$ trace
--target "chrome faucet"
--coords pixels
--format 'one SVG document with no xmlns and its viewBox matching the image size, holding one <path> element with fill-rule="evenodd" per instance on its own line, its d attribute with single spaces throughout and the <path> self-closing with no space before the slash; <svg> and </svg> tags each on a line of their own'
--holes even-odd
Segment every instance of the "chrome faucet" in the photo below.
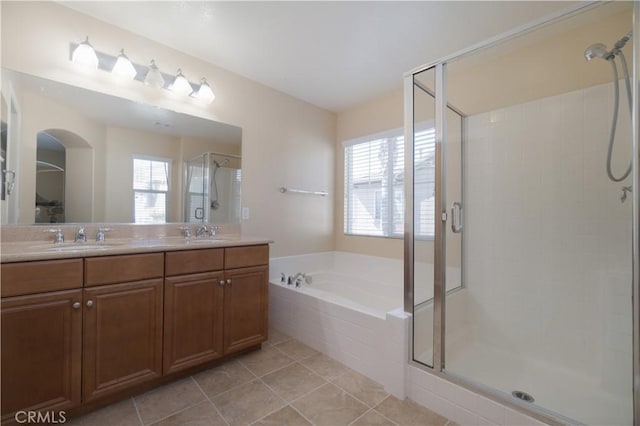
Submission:
<svg viewBox="0 0 640 426">
<path fill-rule="evenodd" d="M 86 227 L 82 226 L 78 228 L 75 235 L 75 242 L 86 242 L 87 240 L 86 235 L 85 228 Z"/>
<path fill-rule="evenodd" d="M 178 229 L 182 230 L 184 234 L 184 237 L 187 239 L 191 238 L 191 231 L 189 226 L 183 226 L 178 228 Z"/>
<path fill-rule="evenodd" d="M 295 287 L 300 287 L 303 281 L 307 284 L 311 284 L 312 280 L 312 276 L 307 276 L 306 273 L 299 272 L 294 276 L 289 278 L 288 284 L 292 284 L 295 283 Z"/>
<path fill-rule="evenodd" d="M 209 236 L 212 238 L 214 238 L 219 230 L 220 230 L 220 226 L 214 225 L 213 225 L 209 227 Z"/>
<path fill-rule="evenodd" d="M 64 243 L 64 235 L 61 228 L 56 228 L 58 229 L 49 229 L 42 232 L 49 233 L 55 233 L 54 240 L 54 244 L 59 244 Z"/>
<path fill-rule="evenodd" d="M 207 225 L 200 225 L 196 231 L 196 238 L 200 238 L 201 237 L 207 233 L 208 229 Z"/>
<path fill-rule="evenodd" d="M 97 233 L 96 236 L 96 241 L 99 242 L 104 242 L 105 240 L 105 233 L 110 231 L 110 228 L 99 228 Z"/>
</svg>

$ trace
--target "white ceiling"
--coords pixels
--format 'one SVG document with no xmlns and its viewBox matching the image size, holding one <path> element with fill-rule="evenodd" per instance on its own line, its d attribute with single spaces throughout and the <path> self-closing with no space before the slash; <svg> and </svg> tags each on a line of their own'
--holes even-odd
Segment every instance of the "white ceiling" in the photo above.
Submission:
<svg viewBox="0 0 640 426">
<path fill-rule="evenodd" d="M 574 6 L 578 2 L 556 1 L 441 1 L 379 2 L 357 1 L 320 2 L 306 1 L 223 2 L 167 1 L 144 2 L 132 1 L 63 1 L 64 5 L 211 63 L 331 111 L 342 111 L 402 86 L 402 73 L 552 13 Z"/>
</svg>

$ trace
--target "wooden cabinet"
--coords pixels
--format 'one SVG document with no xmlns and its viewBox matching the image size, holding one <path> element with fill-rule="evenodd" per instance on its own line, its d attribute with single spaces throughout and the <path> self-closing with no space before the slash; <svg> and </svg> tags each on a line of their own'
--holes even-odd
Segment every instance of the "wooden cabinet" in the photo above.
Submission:
<svg viewBox="0 0 640 426">
<path fill-rule="evenodd" d="M 225 271 L 224 312 L 224 339 L 225 353 L 232 353 L 261 343 L 267 339 L 268 325 L 268 266 L 259 266 Z"/>
<path fill-rule="evenodd" d="M 84 290 L 83 347 L 83 401 L 89 401 L 150 380 L 162 376 L 162 279 L 155 279 L 130 283 L 96 287 Z"/>
<path fill-rule="evenodd" d="M 32 410 L 49 411 L 69 409 L 81 403 L 81 395 L 82 281 L 82 259 L 72 259 L 37 262 L 23 262 L 1 265 L 2 285 L 2 299 L 0 303 L 1 329 L 1 406 L 3 422 L 12 420 L 16 410 Z"/>
<path fill-rule="evenodd" d="M 226 354 L 235 352 L 261 343 L 268 339 L 268 272 L 269 250 L 267 245 L 257 245 L 255 246 L 235 247 L 225 249 L 225 273 L 224 318 L 224 345 Z"/>
<path fill-rule="evenodd" d="M 1 363 L 2 379 L 1 391 L 2 421 L 11 420 L 17 410 L 55 411 L 68 409 L 81 403 L 81 385 L 82 289 L 77 289 L 39 294 L 3 298 L 1 304 L 1 336 L 2 352 Z"/>
<path fill-rule="evenodd" d="M 268 245 L 219 249 L 193 250 L 167 253 L 166 258 L 164 340 L 164 374 L 187 368 L 261 343 L 267 339 L 268 273 Z"/>
<path fill-rule="evenodd" d="M 101 282 L 116 282 L 118 277 L 134 278 L 138 281 L 84 288 L 83 343 L 83 401 L 89 401 L 162 376 L 163 282 L 162 278 L 152 278 L 163 275 L 164 257 L 160 252 L 148 255 L 133 255 L 85 259 L 86 286 Z M 91 273 L 98 268 L 102 269 L 105 273 L 95 275 L 95 282 Z M 118 267 L 124 268 L 118 276 Z M 140 278 L 151 278 L 146 280 Z"/>
<path fill-rule="evenodd" d="M 1 335 L 1 391 L 2 423 L 11 422 L 17 410 L 49 411 L 65 410 L 109 396 L 114 397 L 137 385 L 148 383 L 160 378 L 258 345 L 267 339 L 268 269 L 268 245 L 193 250 L 2 264 Z"/>
<path fill-rule="evenodd" d="M 209 249 L 168 252 L 165 258 L 165 291 L 163 373 L 167 374 L 185 369 L 223 356 L 222 324 L 223 320 L 223 273 L 224 249 Z"/>
</svg>

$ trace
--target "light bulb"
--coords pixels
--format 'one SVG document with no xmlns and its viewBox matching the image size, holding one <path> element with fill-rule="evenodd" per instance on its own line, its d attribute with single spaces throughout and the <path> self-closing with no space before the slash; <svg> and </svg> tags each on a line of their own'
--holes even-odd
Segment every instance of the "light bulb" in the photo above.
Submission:
<svg viewBox="0 0 640 426">
<path fill-rule="evenodd" d="M 208 104 L 212 103 L 215 98 L 215 95 L 212 90 L 210 86 L 206 80 L 206 78 L 202 78 L 200 87 L 195 97 L 200 100 Z"/>
<path fill-rule="evenodd" d="M 85 41 L 81 42 L 73 52 L 72 57 L 72 62 L 81 68 L 91 70 L 96 70 L 98 67 L 98 63 L 99 61 L 96 53 L 94 49 L 89 42 L 87 35 Z"/>
<path fill-rule="evenodd" d="M 113 68 L 112 73 L 116 75 L 130 80 L 134 79 L 137 74 L 137 72 L 131 61 L 129 59 L 124 53 L 122 48 L 121 51 Z"/>
<path fill-rule="evenodd" d="M 165 81 L 159 69 L 156 65 L 154 60 L 151 60 L 151 65 L 150 63 L 149 69 L 146 76 L 145 75 L 144 83 L 148 86 L 156 88 L 160 88 L 164 87 Z"/>
<path fill-rule="evenodd" d="M 175 80 L 169 88 L 174 92 L 188 96 L 194 91 L 191 85 L 183 74 L 181 70 L 182 69 L 178 69 Z"/>
</svg>

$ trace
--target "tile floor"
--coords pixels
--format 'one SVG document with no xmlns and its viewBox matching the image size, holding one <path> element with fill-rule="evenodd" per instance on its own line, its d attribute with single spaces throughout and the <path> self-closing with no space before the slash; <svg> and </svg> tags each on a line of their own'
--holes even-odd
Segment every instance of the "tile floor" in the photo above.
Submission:
<svg viewBox="0 0 640 426">
<path fill-rule="evenodd" d="M 402 401 L 386 393 L 381 385 L 301 343 L 275 330 L 271 330 L 269 341 L 263 344 L 262 350 L 251 353 L 216 367 L 112 405 L 71 421 L 70 425 L 79 426 L 156 425 L 160 426 L 179 425 L 199 426 L 212 425 L 316 425 L 320 426 L 363 425 L 452 426 L 453 422 L 411 401 Z"/>
</svg>

